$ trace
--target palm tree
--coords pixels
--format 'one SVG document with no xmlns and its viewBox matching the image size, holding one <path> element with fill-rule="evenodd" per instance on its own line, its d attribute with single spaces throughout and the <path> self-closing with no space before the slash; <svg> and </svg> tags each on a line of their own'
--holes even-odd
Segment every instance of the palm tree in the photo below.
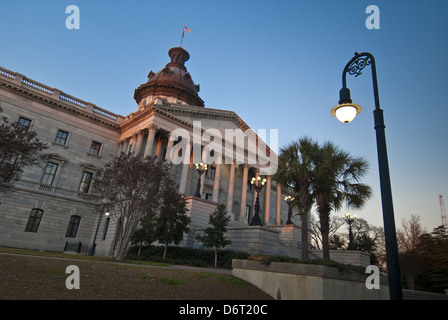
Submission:
<svg viewBox="0 0 448 320">
<path fill-rule="evenodd" d="M 360 209 L 371 196 L 371 188 L 367 185 L 360 183 L 359 180 L 366 174 L 368 167 L 367 161 L 361 157 L 353 157 L 348 153 L 339 149 L 332 142 L 327 142 L 323 144 L 315 158 L 315 169 L 314 194 L 316 201 L 316 206 L 320 221 L 320 230 L 322 234 L 323 260 L 330 260 L 329 249 L 329 241 L 328 237 L 329 231 L 329 222 L 330 212 L 334 210 L 340 210 L 345 202 L 349 208 Z"/>
<path fill-rule="evenodd" d="M 279 166 L 277 171 L 273 178 L 283 186 L 293 191 L 294 199 L 290 205 L 298 207 L 302 227 L 301 238 L 302 247 L 301 250 L 301 260 L 308 260 L 308 214 L 314 201 L 313 192 L 313 188 L 314 172 L 315 168 L 314 159 L 319 150 L 319 145 L 307 137 L 299 139 L 280 149 L 279 158 Z"/>
</svg>

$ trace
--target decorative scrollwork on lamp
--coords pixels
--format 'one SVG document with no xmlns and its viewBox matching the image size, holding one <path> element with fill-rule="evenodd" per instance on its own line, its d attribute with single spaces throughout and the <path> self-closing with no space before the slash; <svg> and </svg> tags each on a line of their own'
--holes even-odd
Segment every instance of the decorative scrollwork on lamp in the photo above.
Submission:
<svg viewBox="0 0 448 320">
<path fill-rule="evenodd" d="M 357 53 L 355 53 L 356 56 L 359 55 L 356 59 L 352 62 L 348 68 L 348 73 L 351 75 L 355 75 L 355 77 L 356 77 L 362 74 L 362 70 L 367 66 L 371 64 L 371 57 L 367 56 L 360 55 Z"/>
</svg>

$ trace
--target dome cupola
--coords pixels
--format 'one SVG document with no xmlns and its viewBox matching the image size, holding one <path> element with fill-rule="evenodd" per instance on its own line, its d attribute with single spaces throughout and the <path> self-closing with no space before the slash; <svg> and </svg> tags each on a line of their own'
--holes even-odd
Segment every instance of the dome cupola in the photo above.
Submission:
<svg viewBox="0 0 448 320">
<path fill-rule="evenodd" d="M 134 98 L 139 106 L 144 102 L 159 97 L 163 98 L 169 101 L 180 104 L 184 103 L 190 105 L 204 107 L 204 102 L 198 95 L 199 89 L 199 85 L 195 84 L 192 79 L 185 66 L 185 62 L 189 60 L 190 56 L 188 52 L 181 47 L 175 47 L 170 49 L 168 53 L 171 59 L 171 61 L 162 69 L 156 73 L 150 71 L 148 75 L 148 81 L 137 88 L 134 93 Z"/>
</svg>

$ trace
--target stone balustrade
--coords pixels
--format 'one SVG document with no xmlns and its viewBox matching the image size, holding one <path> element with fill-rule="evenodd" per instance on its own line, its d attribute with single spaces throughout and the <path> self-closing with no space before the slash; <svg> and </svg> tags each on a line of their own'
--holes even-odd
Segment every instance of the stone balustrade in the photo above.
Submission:
<svg viewBox="0 0 448 320">
<path fill-rule="evenodd" d="M 0 82 L 6 83 L 11 86 L 18 86 L 30 89 L 34 92 L 48 97 L 61 103 L 68 104 L 72 107 L 79 108 L 85 112 L 90 113 L 95 116 L 99 116 L 106 119 L 111 122 L 118 124 L 122 123 L 124 121 L 124 117 L 108 111 L 93 104 L 67 94 L 58 89 L 50 87 L 29 78 L 19 73 L 0 67 Z"/>
</svg>

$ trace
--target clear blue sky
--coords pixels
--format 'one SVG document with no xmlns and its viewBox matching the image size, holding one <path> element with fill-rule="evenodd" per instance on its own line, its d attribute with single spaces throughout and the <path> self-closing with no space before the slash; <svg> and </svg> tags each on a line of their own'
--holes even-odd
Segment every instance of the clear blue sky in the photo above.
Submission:
<svg viewBox="0 0 448 320">
<path fill-rule="evenodd" d="M 447 42 L 448 20 L 448 2 L 440 0 L 420 0 L 286 1 L 245 0 L 99 1 L 0 1 L 0 66 L 19 73 L 123 116 L 136 110 L 133 94 L 135 88 L 146 81 L 149 70 L 158 71 L 169 61 L 168 49 L 179 45 L 184 23 L 192 31 L 184 36 L 183 47 L 192 55 L 186 65 L 195 82 L 201 85 L 200 95 L 207 107 L 234 110 L 254 129 L 279 129 L 279 145 L 283 146 L 293 140 L 306 135 L 320 141 L 330 140 L 352 154 L 366 157 L 372 166 L 364 182 L 372 185 L 374 196 L 362 211 L 350 211 L 377 226 L 383 226 L 382 218 L 375 135 L 372 112 L 374 107 L 370 67 L 359 78 L 348 77 L 347 83 L 354 101 L 363 107 L 363 112 L 350 124 L 342 124 L 330 115 L 330 109 L 338 102 L 342 71 L 355 52 L 370 51 L 376 58 L 381 106 L 384 110 L 396 223 L 398 228 L 402 218 L 409 219 L 411 214 L 419 215 L 428 232 L 441 223 L 438 193 L 444 195 L 448 204 L 447 138 L 448 134 L 448 46 Z M 65 8 L 73 4 L 80 8 L 80 30 L 67 30 Z M 380 8 L 380 30 L 366 29 L 366 6 L 374 4 Z"/>
</svg>

